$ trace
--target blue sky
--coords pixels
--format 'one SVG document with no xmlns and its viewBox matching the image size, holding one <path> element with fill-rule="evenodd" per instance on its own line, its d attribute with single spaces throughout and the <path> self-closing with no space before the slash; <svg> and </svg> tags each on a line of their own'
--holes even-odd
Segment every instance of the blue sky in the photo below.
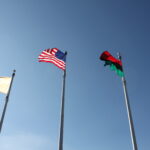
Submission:
<svg viewBox="0 0 150 150">
<path fill-rule="evenodd" d="M 63 51 L 68 51 L 67 62 L 66 96 L 65 109 L 65 122 L 64 149 L 67 150 L 129 150 L 132 148 L 122 86 L 121 79 L 112 71 L 107 67 L 103 67 L 103 63 L 99 59 L 99 55 L 106 49 L 115 56 L 118 51 L 122 54 L 124 69 L 126 77 L 128 90 L 133 116 L 139 150 L 149 150 L 150 145 L 149 141 L 150 137 L 149 126 L 150 128 L 150 121 L 149 117 L 150 111 L 150 97 L 149 93 L 150 85 L 149 80 L 150 72 L 149 68 L 150 30 L 150 7 L 149 1 L 117 0 L 78 0 L 74 1 L 70 0 L 59 1 L 49 0 L 0 0 L 0 49 L 1 53 L 0 58 L 0 72 L 1 76 L 11 76 L 13 69 L 17 69 L 11 93 L 3 128 L 0 139 L 0 150 L 8 150 L 12 149 L 17 150 L 47 150 L 51 149 L 56 150 L 58 146 L 60 103 L 62 79 L 62 71 L 52 64 L 38 62 L 37 57 L 44 49 L 49 48 L 56 47 Z M 4 102 L 4 95 L 1 95 L 0 107 L 2 112 Z"/>
</svg>

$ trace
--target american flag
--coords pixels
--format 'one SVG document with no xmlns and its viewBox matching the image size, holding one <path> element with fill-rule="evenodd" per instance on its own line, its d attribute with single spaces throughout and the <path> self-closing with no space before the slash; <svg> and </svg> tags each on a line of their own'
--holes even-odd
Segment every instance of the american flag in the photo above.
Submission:
<svg viewBox="0 0 150 150">
<path fill-rule="evenodd" d="M 52 63 L 58 67 L 63 70 L 65 70 L 66 64 L 66 53 L 61 52 L 58 48 L 50 48 L 52 49 L 47 49 L 42 52 L 39 56 L 39 58 L 38 56 L 39 62 L 45 62 Z"/>
</svg>

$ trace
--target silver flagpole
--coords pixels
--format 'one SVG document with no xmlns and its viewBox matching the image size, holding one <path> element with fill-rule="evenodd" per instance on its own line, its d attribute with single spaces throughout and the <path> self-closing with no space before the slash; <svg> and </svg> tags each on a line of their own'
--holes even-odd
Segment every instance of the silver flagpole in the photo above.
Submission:
<svg viewBox="0 0 150 150">
<path fill-rule="evenodd" d="M 8 92 L 6 96 L 4 108 L 2 114 L 2 116 L 0 122 L 0 134 L 1 132 L 3 123 L 5 115 L 8 102 L 11 89 L 13 81 L 15 74 L 16 70 L 13 71 L 11 82 L 10 85 Z"/>
<path fill-rule="evenodd" d="M 60 121 L 60 128 L 59 139 L 59 143 L 58 150 L 63 150 L 63 142 L 64 128 L 64 112 L 65 98 L 65 88 L 66 74 L 66 69 L 64 70 L 63 79 L 62 91 L 61 106 L 61 111 L 60 118 L 61 116 Z M 67 52 L 65 52 L 65 55 L 67 55 Z"/>
<path fill-rule="evenodd" d="M 133 150 L 138 150 L 138 146 L 137 145 L 135 132 L 134 127 L 132 116 L 130 105 L 130 104 L 127 91 L 126 82 L 125 76 L 122 77 L 123 88 L 125 99 L 126 106 L 128 118 L 130 130 L 130 133 L 132 142 Z M 117 53 L 119 59 L 121 60 L 122 59 L 120 53 Z"/>
</svg>

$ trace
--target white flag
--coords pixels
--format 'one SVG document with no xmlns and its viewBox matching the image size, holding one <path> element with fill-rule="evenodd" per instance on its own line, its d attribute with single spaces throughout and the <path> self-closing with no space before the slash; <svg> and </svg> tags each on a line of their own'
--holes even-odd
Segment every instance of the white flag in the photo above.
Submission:
<svg viewBox="0 0 150 150">
<path fill-rule="evenodd" d="M 8 93 L 11 81 L 11 77 L 0 77 L 0 93 L 7 94 Z"/>
</svg>

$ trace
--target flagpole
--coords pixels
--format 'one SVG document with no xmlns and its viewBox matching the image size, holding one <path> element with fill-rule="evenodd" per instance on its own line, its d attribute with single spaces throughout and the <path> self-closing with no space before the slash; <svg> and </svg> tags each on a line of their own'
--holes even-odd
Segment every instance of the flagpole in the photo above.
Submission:
<svg viewBox="0 0 150 150">
<path fill-rule="evenodd" d="M 130 104 L 127 91 L 126 80 L 124 75 L 122 78 L 123 89 L 124 93 L 125 101 L 127 112 L 129 124 L 130 129 L 130 133 L 131 137 L 133 150 L 138 150 L 138 146 L 137 145 L 135 132 L 134 127 L 133 118 L 132 120 L 132 115 L 131 111 Z M 122 60 L 120 53 L 117 53 L 119 59 Z"/>
<path fill-rule="evenodd" d="M 13 81 L 15 74 L 16 70 L 14 70 L 12 74 L 12 77 L 9 89 L 5 99 L 5 103 L 4 108 L 2 114 L 2 116 L 0 122 L 0 134 L 1 132 L 3 123 L 5 115 L 8 102 L 11 89 Z"/>
<path fill-rule="evenodd" d="M 61 107 L 60 122 L 60 128 L 59 137 L 58 150 L 63 150 L 63 143 L 64 129 L 64 113 L 65 99 L 65 91 L 66 77 L 66 68 L 63 73 L 63 79 L 62 92 L 61 103 Z M 65 52 L 65 55 L 67 55 L 67 52 Z"/>
</svg>

